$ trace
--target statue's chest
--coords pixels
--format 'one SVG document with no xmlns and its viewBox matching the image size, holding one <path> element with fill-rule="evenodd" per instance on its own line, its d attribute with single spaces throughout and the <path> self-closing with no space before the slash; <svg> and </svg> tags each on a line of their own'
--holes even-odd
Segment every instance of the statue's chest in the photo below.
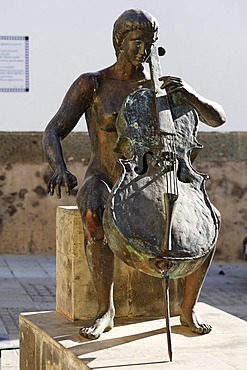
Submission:
<svg viewBox="0 0 247 370">
<path fill-rule="evenodd" d="M 140 83 L 131 83 L 127 81 L 117 80 L 111 79 L 106 81 L 99 84 L 98 85 L 95 90 L 95 94 L 93 104 L 93 111 L 97 114 L 98 120 L 98 124 L 100 128 L 106 131 L 115 131 L 115 124 L 117 116 L 119 112 L 124 101 L 128 95 L 139 87 Z"/>
</svg>

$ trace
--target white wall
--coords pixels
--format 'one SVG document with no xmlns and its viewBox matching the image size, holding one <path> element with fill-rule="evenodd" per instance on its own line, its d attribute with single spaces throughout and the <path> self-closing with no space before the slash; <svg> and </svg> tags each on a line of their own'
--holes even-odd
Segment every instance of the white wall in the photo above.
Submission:
<svg viewBox="0 0 247 370">
<path fill-rule="evenodd" d="M 163 73 L 180 76 L 203 95 L 222 104 L 227 114 L 228 122 L 219 131 L 246 131 L 245 116 L 245 88 L 247 84 L 246 72 L 247 58 L 246 44 L 247 28 L 246 18 L 247 2 L 243 0 L 175 0 L 171 1 L 163 0 L 121 0 L 97 0 L 0 0 L 0 35 L 5 36 L 30 36 L 30 93 L 0 93 L 0 131 L 42 131 L 49 120 L 56 112 L 66 91 L 75 78 L 83 72 L 98 70 L 112 64 L 115 59 L 111 40 L 112 26 L 116 18 L 126 9 L 138 7 L 149 11 L 160 21 L 160 42 L 167 50 L 167 55 L 162 59 Z M 82 131 L 87 130 L 83 119 L 75 129 Z M 204 124 L 201 130 L 208 130 Z"/>
</svg>

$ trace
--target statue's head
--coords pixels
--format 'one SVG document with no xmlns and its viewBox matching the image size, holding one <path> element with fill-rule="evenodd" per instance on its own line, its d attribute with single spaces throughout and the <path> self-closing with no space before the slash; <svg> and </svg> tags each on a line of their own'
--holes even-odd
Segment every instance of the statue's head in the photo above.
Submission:
<svg viewBox="0 0 247 370">
<path fill-rule="evenodd" d="M 118 57 L 122 43 L 124 39 L 128 32 L 138 30 L 142 30 L 147 32 L 151 32 L 153 35 L 153 40 L 156 41 L 157 39 L 158 27 L 158 23 L 156 19 L 152 15 L 145 11 L 137 9 L 130 9 L 122 13 L 115 22 L 113 26 L 113 43 L 116 53 L 117 57 Z"/>
</svg>

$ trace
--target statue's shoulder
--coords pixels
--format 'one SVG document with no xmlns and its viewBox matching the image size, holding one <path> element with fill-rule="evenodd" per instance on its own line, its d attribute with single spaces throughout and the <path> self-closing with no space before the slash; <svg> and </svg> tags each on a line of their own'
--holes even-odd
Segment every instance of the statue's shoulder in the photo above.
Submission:
<svg viewBox="0 0 247 370">
<path fill-rule="evenodd" d="M 84 89 L 97 89 L 97 86 L 103 82 L 109 79 L 110 71 L 109 67 L 96 72 L 90 72 L 84 73 L 79 76 L 75 82 L 78 86 L 80 86 Z"/>
<path fill-rule="evenodd" d="M 73 85 L 84 90 L 85 89 L 93 89 L 94 87 L 95 80 L 97 79 L 98 72 L 87 72 L 89 73 L 84 73 L 79 76 L 74 82 Z"/>
</svg>

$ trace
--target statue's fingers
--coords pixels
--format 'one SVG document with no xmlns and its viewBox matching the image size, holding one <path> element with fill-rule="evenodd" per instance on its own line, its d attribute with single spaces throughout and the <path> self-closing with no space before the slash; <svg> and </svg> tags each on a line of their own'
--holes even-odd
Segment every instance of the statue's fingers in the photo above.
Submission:
<svg viewBox="0 0 247 370">
<path fill-rule="evenodd" d="M 169 93 L 173 93 L 178 91 L 181 90 L 181 87 L 169 87 L 171 88 L 167 89 Z"/>
<path fill-rule="evenodd" d="M 167 81 L 166 80 L 162 80 L 161 78 L 158 80 L 162 81 L 162 83 L 161 87 L 165 86 L 166 84 L 167 86 Z"/>
<path fill-rule="evenodd" d="M 54 187 L 53 183 L 50 183 L 48 187 L 48 194 L 49 192 L 52 197 L 54 193 Z"/>
<path fill-rule="evenodd" d="M 69 196 L 70 194 L 70 187 L 68 183 L 66 181 L 65 183 L 65 190 L 67 195 Z"/>
<path fill-rule="evenodd" d="M 170 79 L 171 82 L 176 82 L 181 83 L 182 81 L 183 80 L 179 77 L 171 76 Z"/>
<path fill-rule="evenodd" d="M 182 89 L 182 87 L 180 83 L 172 82 L 170 82 L 166 87 L 166 91 L 170 93 L 175 92 L 176 92 Z"/>
<path fill-rule="evenodd" d="M 162 89 L 166 89 L 170 88 L 171 85 L 182 86 L 182 81 L 180 77 L 168 76 L 163 77 L 159 78 L 160 81 L 164 81 L 163 82 L 161 86 Z"/>
<path fill-rule="evenodd" d="M 58 199 L 62 198 L 61 197 L 61 189 L 60 185 L 56 185 L 56 194 Z"/>
<path fill-rule="evenodd" d="M 165 82 L 164 80 L 161 86 L 161 89 L 169 89 L 169 88 L 173 82 L 170 80 L 166 80 Z"/>
<path fill-rule="evenodd" d="M 161 76 L 159 79 L 159 80 L 164 82 L 165 83 L 169 83 L 169 81 L 170 81 L 172 77 L 170 76 Z"/>
</svg>

